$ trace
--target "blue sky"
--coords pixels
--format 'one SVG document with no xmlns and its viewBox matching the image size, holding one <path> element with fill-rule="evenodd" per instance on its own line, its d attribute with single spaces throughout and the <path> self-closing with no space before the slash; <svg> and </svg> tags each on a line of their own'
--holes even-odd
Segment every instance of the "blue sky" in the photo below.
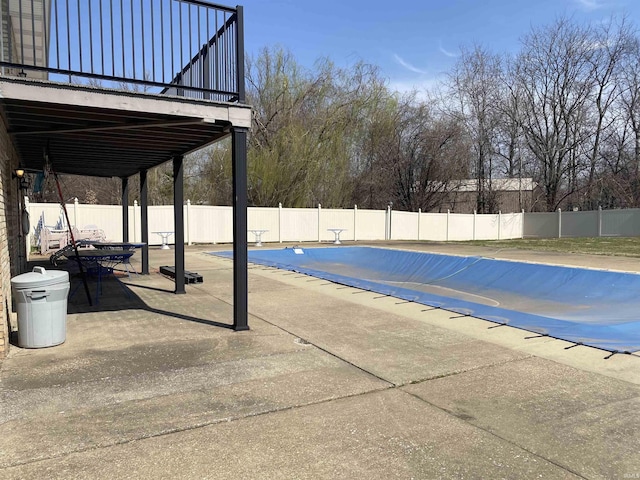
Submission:
<svg viewBox="0 0 640 480">
<path fill-rule="evenodd" d="M 314 60 L 326 56 L 342 67 L 361 61 L 378 65 L 392 88 L 400 90 L 429 87 L 451 68 L 462 45 L 480 44 L 497 53 L 517 52 L 519 45 L 519 39 L 534 27 L 550 24 L 560 16 L 567 16 L 580 23 L 598 22 L 625 15 L 636 27 L 640 27 L 640 0 L 406 0 L 395 2 L 376 0 L 239 0 L 238 4 L 243 5 L 245 14 L 245 45 L 247 55 L 255 55 L 265 46 L 279 45 L 291 51 L 299 63 L 312 68 Z"/>
</svg>

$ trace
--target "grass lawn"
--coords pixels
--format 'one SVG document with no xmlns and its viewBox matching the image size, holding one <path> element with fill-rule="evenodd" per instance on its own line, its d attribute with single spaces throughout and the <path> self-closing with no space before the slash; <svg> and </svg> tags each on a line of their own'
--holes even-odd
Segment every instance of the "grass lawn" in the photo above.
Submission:
<svg viewBox="0 0 640 480">
<path fill-rule="evenodd" d="M 597 238 L 562 238 L 540 239 L 526 239 L 483 241 L 476 241 L 464 242 L 472 245 L 487 246 L 497 248 L 510 248 L 543 251 L 548 251 L 605 255 L 640 257 L 640 237 L 601 237 Z"/>
</svg>

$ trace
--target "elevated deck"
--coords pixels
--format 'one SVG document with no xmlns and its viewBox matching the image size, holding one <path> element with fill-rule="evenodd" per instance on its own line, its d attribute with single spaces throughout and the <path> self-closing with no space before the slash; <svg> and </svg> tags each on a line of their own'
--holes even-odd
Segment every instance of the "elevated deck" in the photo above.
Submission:
<svg viewBox="0 0 640 480">
<path fill-rule="evenodd" d="M 176 154 L 183 155 L 228 135 L 231 127 L 249 128 L 251 124 L 251 108 L 242 104 L 176 96 L 144 93 L 39 80 L 0 77 L 0 99 L 8 131 L 13 137 L 26 170 L 41 170 L 44 162 L 43 152 L 47 149 L 56 170 L 61 173 L 109 177 L 127 177 L 170 160 Z"/>
</svg>

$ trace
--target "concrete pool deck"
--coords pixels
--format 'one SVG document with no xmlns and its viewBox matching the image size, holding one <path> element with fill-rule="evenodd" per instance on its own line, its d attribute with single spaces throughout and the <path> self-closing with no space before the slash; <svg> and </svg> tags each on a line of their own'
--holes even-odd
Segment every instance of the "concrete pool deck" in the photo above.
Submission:
<svg viewBox="0 0 640 480">
<path fill-rule="evenodd" d="M 587 347 L 566 348 L 569 344 L 508 327 L 490 328 L 493 324 L 304 276 L 262 267 L 252 267 L 249 272 L 249 332 L 235 332 L 223 326 L 232 323 L 232 262 L 204 253 L 227 246 L 187 247 L 186 267 L 204 276 L 204 283 L 187 285 L 187 295 L 173 295 L 173 282 L 156 273 L 160 265 L 173 265 L 173 250 L 150 250 L 151 275 L 122 279 L 132 295 L 127 299 L 114 280 L 105 281 L 99 307 L 88 307 L 80 290 L 70 302 L 66 343 L 57 347 L 30 350 L 14 347 L 0 366 L 0 477 L 5 478 L 597 478 L 640 478 L 640 357 L 618 354 L 606 360 L 607 352 Z M 469 254 L 640 272 L 639 259 L 501 251 L 450 244 L 392 244 L 385 245 L 451 254 Z"/>
</svg>

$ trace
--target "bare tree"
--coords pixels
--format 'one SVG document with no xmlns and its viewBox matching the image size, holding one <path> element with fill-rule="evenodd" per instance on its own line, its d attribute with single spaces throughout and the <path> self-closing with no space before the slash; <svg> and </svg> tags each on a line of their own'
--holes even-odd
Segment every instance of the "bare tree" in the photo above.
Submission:
<svg viewBox="0 0 640 480">
<path fill-rule="evenodd" d="M 456 181 L 466 176 L 468 172 L 467 160 L 469 147 L 463 128 L 454 117 L 437 112 L 432 106 L 434 101 L 418 101 L 414 92 L 403 95 L 391 94 L 381 95 L 376 103 L 370 105 L 375 110 L 368 110 L 368 122 L 363 123 L 363 131 L 357 147 L 359 168 L 354 175 L 355 191 L 354 202 L 369 208 L 385 208 L 390 201 L 397 208 L 410 211 L 439 209 L 446 200 Z"/>
<path fill-rule="evenodd" d="M 606 156 L 609 178 L 617 179 L 615 183 L 621 185 L 620 191 L 626 194 L 615 199 L 607 198 L 606 200 L 616 206 L 620 206 L 619 199 L 624 198 L 625 206 L 640 207 L 640 40 L 635 36 L 630 39 L 628 53 L 624 58 L 618 71 L 617 82 L 620 93 L 615 102 L 616 118 L 616 123 L 611 140 L 607 146 Z"/>
<path fill-rule="evenodd" d="M 481 213 L 489 213 L 497 210 L 497 199 L 492 188 L 492 179 L 494 167 L 494 161 L 498 151 L 498 141 L 501 118 L 500 106 L 503 101 L 502 97 L 503 71 L 501 58 L 477 45 L 470 49 L 462 48 L 460 57 L 450 76 L 451 95 L 456 101 L 457 108 L 453 113 L 465 127 L 469 136 L 473 154 L 473 170 L 477 183 L 477 211 Z"/>
<path fill-rule="evenodd" d="M 469 147 L 464 130 L 457 120 L 450 117 L 435 117 L 424 103 L 409 109 L 409 116 L 401 126 L 402 131 L 398 162 L 394 163 L 395 182 L 397 190 L 396 203 L 402 210 L 415 211 L 421 209 L 425 211 L 437 210 L 444 203 L 461 178 L 467 177 L 468 165 L 466 158 Z"/>
<path fill-rule="evenodd" d="M 585 201 L 583 206 L 590 209 L 597 208 L 600 203 L 600 199 L 596 192 L 597 174 L 601 164 L 603 144 L 608 144 L 611 136 L 616 134 L 619 112 L 615 112 L 613 108 L 617 99 L 622 93 L 619 77 L 619 72 L 626 57 L 630 54 L 633 41 L 633 37 L 624 21 L 619 24 L 610 21 L 592 32 L 591 46 L 592 54 L 589 59 L 591 66 L 589 77 L 593 79 L 593 91 L 590 97 L 591 103 L 589 110 L 590 145 L 587 145 L 587 164 L 589 169 L 586 188 L 584 193 Z"/>
<path fill-rule="evenodd" d="M 548 211 L 555 210 L 563 199 L 579 189 L 577 179 L 584 169 L 581 156 L 588 133 L 585 128 L 589 99 L 596 81 L 591 77 L 594 52 L 591 32 L 588 28 L 576 26 L 563 18 L 549 26 L 534 30 L 524 37 L 521 51 L 516 61 L 515 74 L 516 87 L 521 94 L 520 120 L 523 136 L 535 162 L 537 171 L 545 192 Z"/>
</svg>

